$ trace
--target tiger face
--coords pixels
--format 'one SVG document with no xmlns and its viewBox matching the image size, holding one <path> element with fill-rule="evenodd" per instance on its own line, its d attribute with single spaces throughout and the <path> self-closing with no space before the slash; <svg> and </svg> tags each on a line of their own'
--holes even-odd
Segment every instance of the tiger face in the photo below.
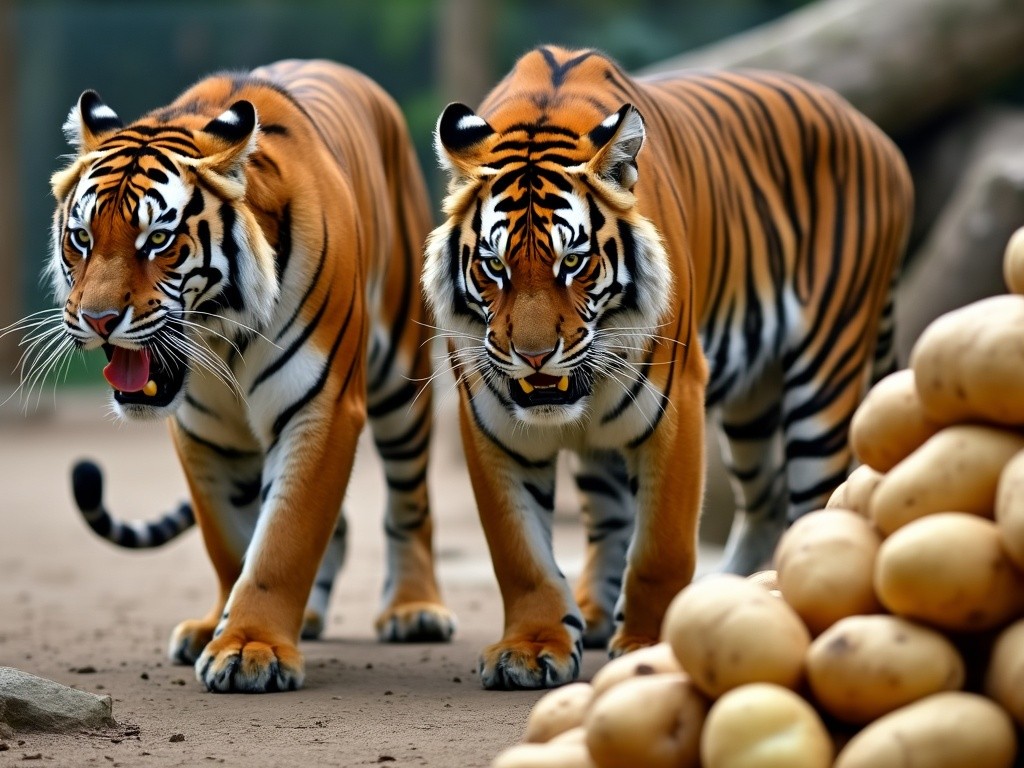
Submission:
<svg viewBox="0 0 1024 768">
<path fill-rule="evenodd" d="M 268 321 L 278 290 L 272 251 L 257 222 L 244 203 L 246 160 L 255 148 L 258 125 L 255 110 L 249 102 L 240 102 L 204 125 L 176 124 L 173 114 L 157 115 L 124 128 L 118 116 L 93 92 L 85 92 L 70 113 L 64 130 L 80 154 L 70 167 L 54 175 L 52 185 L 58 204 L 53 223 L 53 253 L 49 268 L 56 297 L 63 305 L 63 330 L 81 350 L 103 349 L 109 361 L 103 374 L 112 387 L 115 410 L 122 416 L 159 418 L 180 404 L 189 375 L 200 370 L 229 382 L 234 378 L 213 347 L 245 336 L 240 330 L 257 330 Z"/>
<path fill-rule="evenodd" d="M 637 378 L 631 372 L 671 301 L 671 270 L 654 226 L 636 211 L 637 156 L 644 141 L 643 119 L 632 106 L 625 105 L 597 126 L 579 132 L 541 120 L 497 130 L 462 104 L 452 104 L 441 114 L 436 133 L 438 155 L 451 174 L 445 223 L 429 236 L 423 281 L 427 298 L 442 329 L 455 332 L 453 357 L 462 375 L 479 373 L 487 389 L 521 422 L 559 426 L 584 419 L 591 396 L 611 378 L 626 387 Z"/>
</svg>

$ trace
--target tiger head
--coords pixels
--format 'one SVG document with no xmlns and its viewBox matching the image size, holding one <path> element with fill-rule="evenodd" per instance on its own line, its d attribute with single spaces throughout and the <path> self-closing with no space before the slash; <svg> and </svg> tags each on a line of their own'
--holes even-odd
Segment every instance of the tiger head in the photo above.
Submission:
<svg viewBox="0 0 1024 768">
<path fill-rule="evenodd" d="M 172 411 L 182 399 L 187 378 L 202 369 L 229 382 L 232 374 L 214 347 L 267 325 L 278 291 L 273 252 L 245 201 L 247 159 L 255 149 L 259 128 L 254 106 L 241 100 L 213 120 L 182 109 L 159 111 L 127 127 L 94 91 L 86 91 L 72 109 L 63 129 L 78 153 L 68 167 L 52 176 L 51 186 L 58 203 L 52 229 L 52 257 L 48 269 L 57 301 L 63 304 L 63 331 L 79 349 L 103 348 L 109 361 L 103 374 L 114 389 L 115 410 L 123 416 L 156 417 Z"/>
<path fill-rule="evenodd" d="M 440 115 L 435 136 L 437 154 L 451 176 L 444 208 L 447 220 L 429 236 L 422 283 L 439 327 L 453 334 L 457 369 L 482 373 L 489 387 L 522 422 L 553 425 L 568 424 L 583 418 L 593 389 L 609 378 L 637 381 L 635 366 L 668 307 L 672 288 L 666 253 L 655 227 L 637 211 L 638 154 L 645 140 L 644 122 L 636 108 L 626 104 L 598 124 L 568 125 L 543 119 L 494 126 L 462 104 L 452 104 Z"/>
</svg>

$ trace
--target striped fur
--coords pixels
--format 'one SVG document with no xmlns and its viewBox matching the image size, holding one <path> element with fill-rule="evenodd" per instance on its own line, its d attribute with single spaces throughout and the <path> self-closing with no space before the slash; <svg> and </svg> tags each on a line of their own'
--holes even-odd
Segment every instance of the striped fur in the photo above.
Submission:
<svg viewBox="0 0 1024 768">
<path fill-rule="evenodd" d="M 440 326 L 452 334 L 449 349 L 461 396 L 461 421 L 468 462 L 505 607 L 504 638 L 482 653 L 482 680 L 487 687 L 539 687 L 563 683 L 577 676 L 581 646 L 604 644 L 615 655 L 656 641 L 666 604 L 692 578 L 703 484 L 705 406 L 719 412 L 739 507 L 726 555 L 726 569 L 749 573 L 769 558 L 785 523 L 824 503 L 851 466 L 846 427 L 868 383 L 892 367 L 891 288 L 910 222 L 913 193 L 903 159 L 883 133 L 831 91 L 791 76 L 767 72 L 688 72 L 638 82 L 598 52 L 543 47 L 526 54 L 476 111 L 459 104 L 448 106 L 437 124 L 437 154 L 450 174 L 444 223 L 429 236 L 423 280 L 427 298 Z M 562 449 L 578 453 L 577 479 L 588 528 L 588 553 L 582 580 L 573 593 L 551 556 L 551 520 L 556 458 Z"/>
<path fill-rule="evenodd" d="M 398 107 L 378 86 L 351 69 L 323 61 L 285 61 L 250 72 L 212 76 L 127 127 L 94 92 L 84 93 L 64 127 L 79 154 L 52 182 L 57 199 L 50 270 L 70 344 L 107 351 L 115 411 L 128 418 L 167 417 L 190 490 L 191 502 L 158 522 L 129 524 L 115 520 L 104 510 L 100 470 L 86 461 L 74 470 L 77 503 L 95 531 L 121 546 L 155 546 L 188 528 L 194 513 L 219 580 L 219 600 L 205 618 L 181 623 L 171 636 L 170 655 L 176 661 L 195 664 L 197 678 L 211 690 L 256 692 L 297 688 L 304 678 L 298 635 L 319 635 L 336 572 L 344 559 L 345 521 L 340 512 L 360 432 L 368 415 L 387 478 L 388 574 L 377 629 L 384 640 L 447 639 L 455 627 L 435 585 L 426 479 L 431 407 L 419 280 L 422 244 L 430 221 L 426 190 Z M 140 367 L 156 391 L 141 389 Z"/>
</svg>

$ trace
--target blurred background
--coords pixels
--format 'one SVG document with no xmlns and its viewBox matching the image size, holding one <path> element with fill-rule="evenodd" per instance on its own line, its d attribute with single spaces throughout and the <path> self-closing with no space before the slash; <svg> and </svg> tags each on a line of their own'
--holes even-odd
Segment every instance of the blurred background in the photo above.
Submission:
<svg viewBox="0 0 1024 768">
<path fill-rule="evenodd" d="M 835 87 L 898 141 L 912 165 L 918 192 L 917 220 L 898 301 L 898 348 L 903 357 L 924 325 L 941 312 L 1003 289 L 999 260 L 1010 233 L 1024 221 L 1024 0 L 471 0 L 387 0 L 340 2 L 333 0 L 0 0 L 0 268 L 0 328 L 50 304 L 39 276 L 47 254 L 52 207 L 48 179 L 67 151 L 60 126 L 82 90 L 93 88 L 127 121 L 163 104 L 203 75 L 220 69 L 246 69 L 284 57 L 326 57 L 350 64 L 378 80 L 403 106 L 438 208 L 440 184 L 431 147 L 433 122 L 447 101 L 458 100 L 474 105 L 522 53 L 538 43 L 601 47 L 634 74 L 685 66 L 755 66 L 792 71 Z M 17 387 L 18 338 L 0 336 L 0 403 Z M 102 385 L 100 356 L 72 366 L 62 386 Z M 0 437 L 4 419 L 25 417 L 17 395 L 0 407 Z"/>
</svg>

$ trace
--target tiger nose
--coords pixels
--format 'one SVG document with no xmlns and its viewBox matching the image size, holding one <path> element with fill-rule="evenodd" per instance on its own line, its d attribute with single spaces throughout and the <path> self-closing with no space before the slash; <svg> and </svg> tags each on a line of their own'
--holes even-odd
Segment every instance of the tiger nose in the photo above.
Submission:
<svg viewBox="0 0 1024 768">
<path fill-rule="evenodd" d="M 97 312 L 86 310 L 81 310 L 82 317 L 89 326 L 102 338 L 107 339 L 122 317 L 122 313 L 113 309 Z"/>
<path fill-rule="evenodd" d="M 555 347 L 547 350 L 538 352 L 534 351 L 524 351 L 519 349 L 515 349 L 515 353 L 534 369 L 539 371 L 547 360 L 551 358 L 555 352 Z"/>
</svg>

